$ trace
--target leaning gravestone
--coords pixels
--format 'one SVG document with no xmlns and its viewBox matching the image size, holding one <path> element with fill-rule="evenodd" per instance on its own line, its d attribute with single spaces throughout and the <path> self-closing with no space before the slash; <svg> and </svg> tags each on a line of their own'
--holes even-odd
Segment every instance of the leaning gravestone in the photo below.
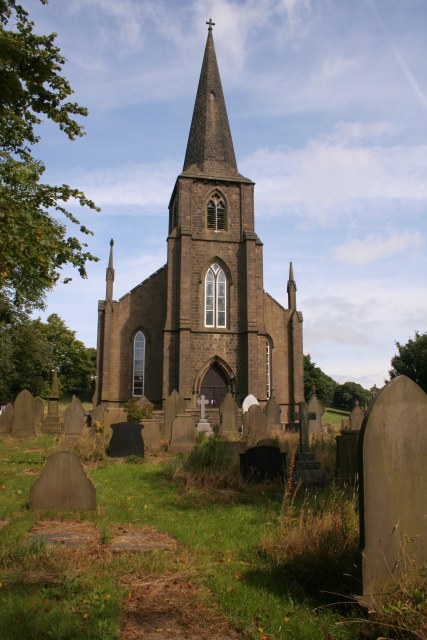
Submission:
<svg viewBox="0 0 427 640">
<path fill-rule="evenodd" d="M 256 442 L 267 437 L 267 418 L 258 404 L 254 405 L 251 405 L 248 410 L 243 415 L 243 434 L 246 439 L 246 437 L 251 441 Z"/>
<path fill-rule="evenodd" d="M 142 437 L 142 431 L 143 427 L 140 423 L 132 422 L 122 422 L 120 423 L 115 423 L 111 425 L 112 432 L 112 436 L 109 443 L 108 452 L 109 457 L 132 457 L 130 456 L 144 457 L 144 441 Z"/>
<path fill-rule="evenodd" d="M 81 436 L 85 422 L 86 413 L 80 401 L 74 394 L 70 403 L 64 413 L 64 435 L 71 436 Z"/>
<path fill-rule="evenodd" d="M 14 418 L 14 409 L 12 404 L 8 403 L 3 411 L 0 416 L 0 434 L 9 434 L 12 429 Z"/>
<path fill-rule="evenodd" d="M 41 475 L 31 488 L 29 500 L 29 508 L 33 510 L 56 510 L 63 511 L 96 509 L 96 490 L 85 474 L 83 467 L 78 457 L 72 453 L 63 451 L 56 453 L 49 457 Z"/>
<path fill-rule="evenodd" d="M 423 567 L 427 560 L 427 396 L 417 384 L 405 376 L 399 376 L 387 384 L 372 404 L 362 426 L 359 448 L 360 508 L 360 543 L 357 563 L 361 574 L 362 594 L 367 599 L 386 590 L 395 577 L 403 572 L 409 558 L 411 566 Z"/>
<path fill-rule="evenodd" d="M 277 446 L 270 446 L 256 446 L 248 449 L 243 453 L 240 454 L 240 470 L 244 479 L 256 482 L 261 482 L 278 479 L 285 481 L 285 462 L 286 454 L 281 452 Z"/>
<path fill-rule="evenodd" d="M 237 434 L 237 420 L 238 406 L 233 396 L 229 390 L 223 400 L 220 406 L 220 429 L 221 433 L 232 434 Z"/>
<path fill-rule="evenodd" d="M 350 422 L 350 429 L 354 431 L 358 431 L 361 429 L 363 421 L 365 416 L 365 412 L 361 408 L 358 401 L 356 399 L 356 405 L 353 409 L 351 413 L 349 418 Z"/>
<path fill-rule="evenodd" d="M 12 434 L 15 436 L 28 436 L 35 435 L 34 420 L 34 396 L 27 390 L 25 389 L 19 393 L 15 400 L 14 407 L 14 420 L 12 430 Z"/>
<path fill-rule="evenodd" d="M 176 390 L 172 390 L 174 391 L 164 400 L 164 413 L 165 439 L 168 443 L 170 441 L 172 433 L 172 427 L 174 420 L 178 414 L 182 414 L 185 413 L 186 407 L 186 402 L 179 394 Z"/>
</svg>

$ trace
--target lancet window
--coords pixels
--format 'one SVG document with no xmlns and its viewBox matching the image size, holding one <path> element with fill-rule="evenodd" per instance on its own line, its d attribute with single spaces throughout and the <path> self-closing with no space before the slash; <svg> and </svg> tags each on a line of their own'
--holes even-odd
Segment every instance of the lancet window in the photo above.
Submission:
<svg viewBox="0 0 427 640">
<path fill-rule="evenodd" d="M 226 209 L 224 201 L 218 194 L 214 194 L 210 199 L 207 206 L 207 228 L 211 230 L 218 231 L 225 231 L 227 228 L 227 222 Z"/>
<path fill-rule="evenodd" d="M 227 283 L 227 279 L 224 271 L 218 263 L 213 263 L 206 272 L 205 281 L 205 326 L 209 327 L 226 328 Z"/>
<path fill-rule="evenodd" d="M 139 330 L 134 337 L 133 354 L 133 396 L 143 396 L 144 394 L 145 371 L 146 339 L 144 333 Z"/>
</svg>

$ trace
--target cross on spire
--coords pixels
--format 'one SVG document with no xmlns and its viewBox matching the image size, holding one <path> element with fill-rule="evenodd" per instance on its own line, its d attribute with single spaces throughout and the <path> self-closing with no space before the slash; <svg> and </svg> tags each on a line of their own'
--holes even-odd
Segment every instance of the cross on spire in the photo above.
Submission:
<svg viewBox="0 0 427 640">
<path fill-rule="evenodd" d="M 209 18 L 209 21 L 206 21 L 206 23 L 208 26 L 208 31 L 212 31 L 212 27 L 215 26 L 215 23 L 213 23 L 212 18 Z"/>
</svg>

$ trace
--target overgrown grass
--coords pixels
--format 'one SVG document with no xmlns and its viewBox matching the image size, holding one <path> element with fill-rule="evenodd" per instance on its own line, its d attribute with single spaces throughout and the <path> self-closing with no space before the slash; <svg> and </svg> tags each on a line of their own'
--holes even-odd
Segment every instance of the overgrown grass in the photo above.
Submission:
<svg viewBox="0 0 427 640">
<path fill-rule="evenodd" d="M 211 489 L 205 473 L 199 485 L 195 479 L 215 448 L 194 454 L 190 465 L 195 473 L 191 486 L 172 481 L 178 470 L 189 464 L 184 456 L 149 457 L 125 463 L 107 460 L 87 465 L 86 470 L 97 488 L 97 511 L 81 513 L 49 513 L 29 512 L 26 507 L 30 487 L 35 479 L 34 472 L 40 471 L 53 444 L 53 437 L 46 437 L 24 443 L 6 437 L 1 440 L 0 467 L 2 480 L 0 498 L 0 518 L 10 521 L 0 532 L 0 638 L 91 640 L 118 639 L 121 622 L 121 604 L 126 595 L 123 579 L 131 575 L 191 575 L 192 582 L 208 590 L 206 605 L 215 602 L 246 639 L 259 640 L 263 636 L 277 640 L 355 640 L 359 638 L 376 638 L 350 610 L 324 606 L 326 598 L 318 591 L 326 586 L 341 589 L 335 578 L 347 562 L 341 555 L 340 564 L 331 572 L 338 545 L 352 549 L 349 521 L 353 518 L 354 496 L 334 487 L 331 498 L 326 492 L 316 495 L 297 492 L 290 512 L 283 508 L 283 484 Z M 33 524 L 45 519 L 84 520 L 93 522 L 99 530 L 101 544 L 94 548 L 58 552 L 42 543 L 29 543 L 26 536 Z M 108 552 L 110 529 L 115 524 L 139 526 L 150 525 L 175 537 L 179 546 L 173 551 L 150 551 L 116 555 Z M 38 582 L 28 584 L 28 575 L 36 573 Z"/>
</svg>

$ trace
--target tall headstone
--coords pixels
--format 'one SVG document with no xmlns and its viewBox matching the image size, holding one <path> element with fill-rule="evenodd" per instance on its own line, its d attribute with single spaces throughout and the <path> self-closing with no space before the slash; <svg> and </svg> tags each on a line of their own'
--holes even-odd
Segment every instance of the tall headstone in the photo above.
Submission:
<svg viewBox="0 0 427 640">
<path fill-rule="evenodd" d="M 207 400 L 203 393 L 197 401 L 197 403 L 200 407 L 200 416 L 197 424 L 196 431 L 204 433 L 207 435 L 212 435 L 213 431 L 211 426 L 208 422 L 206 416 L 206 409 L 209 404 L 209 400 Z"/>
<path fill-rule="evenodd" d="M 176 390 L 172 390 L 174 391 L 164 400 L 164 413 L 165 439 L 168 443 L 171 439 L 172 433 L 172 427 L 175 417 L 179 414 L 185 413 L 186 407 L 186 402 L 179 394 Z"/>
<path fill-rule="evenodd" d="M 7 434 L 11 433 L 14 419 L 14 408 L 12 404 L 8 403 L 3 411 L 0 416 L 0 434 Z"/>
<path fill-rule="evenodd" d="M 313 394 L 308 405 L 308 414 L 316 417 L 309 419 L 309 433 L 320 433 L 323 431 L 322 420 L 323 408 L 319 400 L 315 394 Z"/>
<path fill-rule="evenodd" d="M 365 411 L 363 411 L 359 405 L 359 403 L 356 399 L 356 404 L 351 413 L 349 418 L 350 422 L 350 429 L 354 431 L 357 430 L 358 432 L 361 428 L 365 415 Z"/>
<path fill-rule="evenodd" d="M 34 420 L 34 397 L 28 390 L 24 389 L 18 395 L 15 400 L 14 407 L 14 420 L 12 430 L 12 434 L 15 436 L 28 436 L 35 435 Z"/>
<path fill-rule="evenodd" d="M 234 434 L 238 433 L 237 430 L 237 420 L 238 406 L 233 396 L 229 390 L 223 400 L 220 406 L 220 427 L 221 433 L 225 433 Z"/>
<path fill-rule="evenodd" d="M 38 431 L 40 430 L 43 424 L 44 418 L 45 405 L 44 400 L 38 396 L 34 398 L 34 422 L 35 430 Z"/>
<path fill-rule="evenodd" d="M 265 405 L 264 412 L 266 416 L 268 429 L 280 429 L 281 425 L 281 409 L 275 399 L 272 394 Z"/>
<path fill-rule="evenodd" d="M 86 413 L 80 401 L 74 394 L 70 403 L 64 413 L 64 435 L 73 436 L 78 436 L 82 435 L 83 428 L 85 424 L 85 419 Z"/>
<path fill-rule="evenodd" d="M 405 376 L 399 376 L 387 384 L 372 403 L 362 426 L 359 445 L 360 512 L 360 544 L 357 563 L 361 573 L 362 595 L 369 599 L 372 595 L 381 593 L 397 574 L 404 572 L 407 558 L 420 567 L 427 562 L 427 396 L 417 384 Z"/>
<path fill-rule="evenodd" d="M 47 415 L 43 423 L 42 430 L 46 433 L 59 433 L 61 430 L 59 415 L 59 405 L 58 398 L 59 400 L 58 385 L 57 370 L 55 367 L 53 371 L 51 391 L 49 397 Z"/>
<path fill-rule="evenodd" d="M 248 442 L 255 443 L 263 439 L 267 438 L 267 419 L 260 406 L 258 404 L 254 405 L 251 405 L 248 410 L 243 415 L 243 436 L 248 439 Z"/>
<path fill-rule="evenodd" d="M 30 491 L 29 508 L 33 510 L 56 510 L 63 511 L 96 509 L 96 491 L 92 483 L 86 476 L 79 458 L 72 453 L 63 451 L 56 453 L 49 457 L 40 477 L 36 481 Z"/>
</svg>

